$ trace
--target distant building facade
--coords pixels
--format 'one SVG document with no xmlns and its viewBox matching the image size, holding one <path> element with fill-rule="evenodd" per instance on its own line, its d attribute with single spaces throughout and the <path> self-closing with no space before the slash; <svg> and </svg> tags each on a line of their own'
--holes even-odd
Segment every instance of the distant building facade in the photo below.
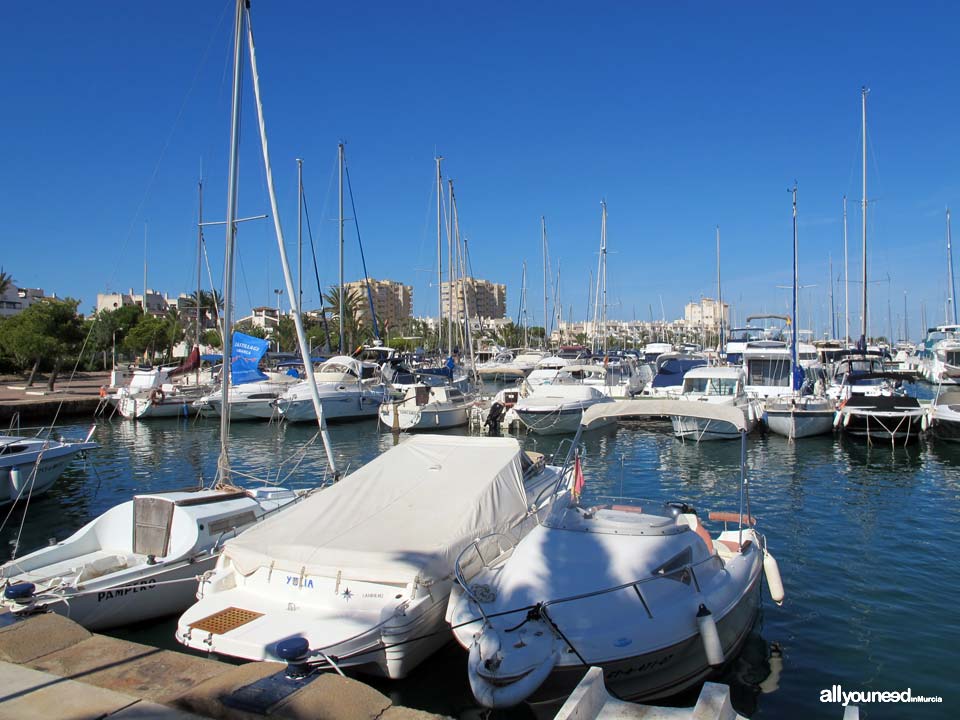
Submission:
<svg viewBox="0 0 960 720">
<path fill-rule="evenodd" d="M 97 313 L 104 310 L 112 311 L 124 306 L 136 305 L 144 309 L 145 313 L 159 317 L 165 315 L 172 305 L 177 305 L 177 301 L 171 299 L 164 293 L 149 289 L 146 290 L 146 304 L 144 304 L 144 294 L 135 293 L 131 287 L 128 293 L 97 293 Z"/>
<path fill-rule="evenodd" d="M 693 302 L 686 304 L 684 314 L 684 321 L 686 325 L 693 327 L 702 327 L 706 329 L 717 330 L 722 319 L 724 326 L 729 327 L 729 305 L 710 298 L 703 298 L 698 302 Z"/>
<path fill-rule="evenodd" d="M 38 288 L 19 288 L 12 285 L 0 296 L 0 317 L 6 317 L 18 314 L 31 305 L 46 298 L 43 290 Z"/>
<path fill-rule="evenodd" d="M 374 311 L 379 321 L 391 328 L 398 328 L 404 320 L 411 318 L 413 305 L 413 288 L 396 281 L 369 279 L 369 290 L 372 297 Z M 370 303 L 368 299 L 368 280 L 359 280 L 354 282 L 344 283 L 345 291 L 356 291 L 362 299 L 361 308 L 361 315 L 366 322 L 370 322 Z"/>
<path fill-rule="evenodd" d="M 453 311 L 455 318 L 461 322 L 468 312 L 471 318 L 492 319 L 503 319 L 506 314 L 506 285 L 493 283 L 486 280 L 470 278 L 462 278 L 454 281 Z M 445 317 L 449 315 L 450 301 L 450 282 L 442 282 L 441 293 L 442 312 Z"/>
</svg>

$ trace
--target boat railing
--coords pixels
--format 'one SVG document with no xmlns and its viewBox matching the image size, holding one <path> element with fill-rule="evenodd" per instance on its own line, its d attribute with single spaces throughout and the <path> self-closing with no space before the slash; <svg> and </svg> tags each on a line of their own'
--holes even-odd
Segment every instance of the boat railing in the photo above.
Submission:
<svg viewBox="0 0 960 720">
<path fill-rule="evenodd" d="M 454 567 L 455 578 L 464 591 L 474 602 L 486 620 L 480 601 L 475 594 L 464 572 L 463 562 L 465 555 L 472 554 L 479 560 L 479 567 L 473 570 L 470 576 L 470 580 L 480 572 L 490 568 L 494 563 L 516 547 L 517 540 L 508 534 L 496 532 L 488 534 L 477 538 L 462 550 L 457 556 Z M 482 543 L 492 544 L 495 540 L 496 553 L 488 559 L 485 556 L 484 549 L 480 548 Z M 505 547 L 501 542 L 504 538 L 507 542 Z"/>
</svg>

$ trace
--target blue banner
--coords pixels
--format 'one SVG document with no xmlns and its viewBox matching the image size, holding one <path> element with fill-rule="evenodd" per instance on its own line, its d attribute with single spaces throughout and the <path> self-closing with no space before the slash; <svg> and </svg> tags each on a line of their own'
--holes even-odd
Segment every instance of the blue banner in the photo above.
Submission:
<svg viewBox="0 0 960 720">
<path fill-rule="evenodd" d="M 268 379 L 266 375 L 258 370 L 259 361 L 267 351 L 270 343 L 266 340 L 257 338 L 241 333 L 234 332 L 232 346 L 231 379 L 232 384 L 237 385 Z"/>
</svg>

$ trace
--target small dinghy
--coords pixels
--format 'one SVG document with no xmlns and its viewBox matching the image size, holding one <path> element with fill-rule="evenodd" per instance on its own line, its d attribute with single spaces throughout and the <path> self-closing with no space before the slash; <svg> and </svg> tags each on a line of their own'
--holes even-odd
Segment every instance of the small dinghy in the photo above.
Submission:
<svg viewBox="0 0 960 720">
<path fill-rule="evenodd" d="M 103 630 L 180 612 L 194 601 L 198 576 L 213 568 L 223 542 L 297 499 L 297 494 L 284 488 L 261 487 L 253 489 L 203 489 L 138 495 L 99 516 L 65 540 L 6 563 L 0 569 L 3 591 L 1 606 L 19 615 L 49 611 L 64 615 L 91 630 Z"/>
<path fill-rule="evenodd" d="M 354 668 L 392 678 L 401 678 L 450 638 L 444 620 L 456 556 L 479 536 L 498 532 L 516 543 L 537 521 L 538 498 L 548 498 L 559 476 L 556 469 L 521 451 L 516 439 L 417 435 L 390 449 L 328 489 L 281 516 L 227 543 L 215 570 L 200 585 L 197 602 L 177 621 L 176 640 L 192 648 L 250 660 L 290 660 L 293 651 L 298 662 L 317 668 Z"/>
<path fill-rule="evenodd" d="M 583 479 L 578 460 L 569 457 L 548 517 L 518 543 L 510 548 L 481 537 L 457 559 L 457 580 L 446 617 L 458 642 L 469 651 L 468 674 L 474 697 L 484 706 L 498 708 L 522 703 L 556 703 L 571 692 L 589 666 L 602 667 L 608 687 L 620 698 L 647 700 L 671 695 L 700 681 L 736 655 L 758 615 L 762 574 L 766 574 L 772 598 L 779 604 L 784 598 L 778 568 L 751 516 L 744 474 L 739 511 L 710 513 L 709 520 L 734 526 L 711 536 L 695 509 L 681 502 L 648 508 L 620 499 L 611 504 L 585 505 L 579 501 Z M 663 412 L 655 401 L 619 401 L 616 408 L 600 407 L 585 413 L 585 426 L 595 413 L 625 417 Z M 745 454 L 746 420 L 738 408 L 699 404 L 696 412 L 739 427 Z"/>
</svg>

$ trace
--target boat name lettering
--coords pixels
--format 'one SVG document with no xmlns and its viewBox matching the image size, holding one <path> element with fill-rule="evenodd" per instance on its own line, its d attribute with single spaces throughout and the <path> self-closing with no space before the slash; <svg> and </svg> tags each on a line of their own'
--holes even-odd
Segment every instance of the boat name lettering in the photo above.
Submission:
<svg viewBox="0 0 960 720">
<path fill-rule="evenodd" d="M 383 593 L 365 593 L 360 596 L 363 598 L 372 598 L 381 599 L 384 597 Z"/>
<path fill-rule="evenodd" d="M 308 578 L 302 579 L 298 576 L 292 576 L 288 575 L 286 578 L 286 584 L 298 587 L 313 589 L 314 587 L 314 583 L 312 579 Z"/>
<path fill-rule="evenodd" d="M 113 590 L 102 591 L 98 593 L 97 600 L 98 603 L 106 600 L 125 597 L 128 593 L 134 593 L 151 589 L 155 589 L 156 583 L 156 578 L 150 578 Z"/>
<path fill-rule="evenodd" d="M 672 659 L 673 655 L 672 653 L 656 660 L 644 663 L 624 669 L 614 670 L 606 674 L 607 679 L 615 679 L 628 676 L 637 673 L 646 672 L 662 666 L 668 663 Z"/>
</svg>

